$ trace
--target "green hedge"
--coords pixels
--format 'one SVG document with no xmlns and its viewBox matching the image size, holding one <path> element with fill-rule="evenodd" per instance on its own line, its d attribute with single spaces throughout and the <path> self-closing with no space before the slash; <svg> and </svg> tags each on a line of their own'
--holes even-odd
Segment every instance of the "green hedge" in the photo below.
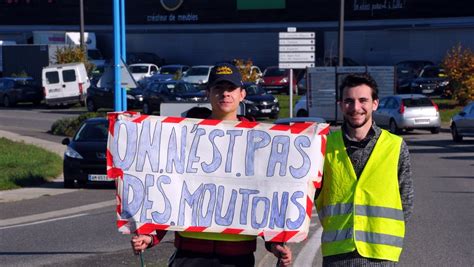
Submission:
<svg viewBox="0 0 474 267">
<path fill-rule="evenodd" d="M 51 133 L 55 135 L 61 135 L 68 136 L 72 137 L 79 127 L 83 121 L 84 121 L 90 118 L 101 117 L 106 117 L 106 113 L 102 112 L 90 112 L 82 114 L 76 118 L 66 118 L 55 121 L 51 127 Z"/>
</svg>

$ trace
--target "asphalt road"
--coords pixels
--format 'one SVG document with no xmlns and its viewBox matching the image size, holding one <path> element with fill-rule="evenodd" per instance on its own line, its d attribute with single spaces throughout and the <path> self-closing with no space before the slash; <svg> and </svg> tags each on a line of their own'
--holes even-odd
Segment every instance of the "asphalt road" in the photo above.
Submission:
<svg viewBox="0 0 474 267">
<path fill-rule="evenodd" d="M 115 226 L 114 193 L 113 188 L 96 186 L 83 189 L 72 189 L 60 194 L 53 194 L 62 185 L 58 181 L 39 198 L 0 204 L 0 261 L 2 266 L 140 266 L 140 257 L 134 256 L 131 252 L 129 243 L 130 237 L 119 234 Z M 407 226 L 407 233 L 400 266 L 474 266 L 473 244 L 474 220 L 472 213 L 474 206 L 474 139 L 466 139 L 465 143 L 457 144 L 452 142 L 449 133 L 434 135 L 421 131 L 415 131 L 403 136 L 409 146 L 415 186 L 415 207 L 414 214 Z M 0 129 L 59 142 L 63 137 L 50 136 L 47 132 L 52 122 L 60 117 L 77 116 L 78 110 L 50 110 L 0 109 Z M 295 266 L 321 266 L 321 257 L 318 249 L 321 230 L 316 216 L 314 216 L 307 241 L 297 244 L 291 244 L 295 255 Z M 166 266 L 167 258 L 173 253 L 172 236 L 170 232 L 159 247 L 148 250 L 143 254 L 144 261 L 149 266 Z M 263 245 L 259 244 L 257 255 L 257 266 L 274 266 L 276 261 L 273 256 L 263 251 Z"/>
</svg>

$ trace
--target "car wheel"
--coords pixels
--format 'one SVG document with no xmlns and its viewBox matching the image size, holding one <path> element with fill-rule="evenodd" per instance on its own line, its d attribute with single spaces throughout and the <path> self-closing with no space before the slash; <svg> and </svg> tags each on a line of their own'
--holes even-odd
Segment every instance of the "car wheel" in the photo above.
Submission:
<svg viewBox="0 0 474 267">
<path fill-rule="evenodd" d="M 305 110 L 301 109 L 300 111 L 299 109 L 296 115 L 298 117 L 308 117 L 308 112 Z"/>
<path fill-rule="evenodd" d="M 440 131 L 440 127 L 433 127 L 435 128 L 431 128 L 430 130 L 432 134 L 438 134 Z"/>
<path fill-rule="evenodd" d="M 93 100 L 91 99 L 87 99 L 86 103 L 87 109 L 89 112 L 93 112 L 97 111 L 97 108 Z"/>
<path fill-rule="evenodd" d="M 398 127 L 396 123 L 392 118 L 390 121 L 389 127 L 389 131 L 394 134 L 400 134 L 401 130 Z"/>
<path fill-rule="evenodd" d="M 278 119 L 278 114 L 273 114 L 275 115 L 270 115 L 269 118 L 272 119 Z"/>
<path fill-rule="evenodd" d="M 452 137 L 454 142 L 461 142 L 463 139 L 463 137 L 459 135 L 457 128 L 455 124 L 454 123 L 451 127 L 451 131 Z"/>
<path fill-rule="evenodd" d="M 74 188 L 74 179 L 71 179 L 65 176 L 64 177 L 64 188 Z"/>
<path fill-rule="evenodd" d="M 33 105 L 38 106 L 41 104 L 41 100 L 35 100 L 34 102 L 33 100 Z"/>
<path fill-rule="evenodd" d="M 148 114 L 146 115 L 151 115 L 153 111 L 152 110 L 150 106 L 146 101 L 144 104 L 143 102 L 143 113 Z"/>
<path fill-rule="evenodd" d="M 81 188 L 82 188 L 86 187 L 87 183 L 86 181 L 79 181 L 77 182 L 80 189 Z"/>
</svg>

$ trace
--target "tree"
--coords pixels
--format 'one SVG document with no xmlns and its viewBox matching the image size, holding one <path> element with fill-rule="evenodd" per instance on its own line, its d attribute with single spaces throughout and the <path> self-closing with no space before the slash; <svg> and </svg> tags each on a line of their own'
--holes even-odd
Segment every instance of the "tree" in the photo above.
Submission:
<svg viewBox="0 0 474 267">
<path fill-rule="evenodd" d="M 233 65 L 235 65 L 239 70 L 241 74 L 243 82 L 256 82 L 259 77 L 259 76 L 256 70 L 252 68 L 253 64 L 252 60 L 248 59 L 247 60 L 239 59 L 234 59 L 233 61 Z"/>
<path fill-rule="evenodd" d="M 85 66 L 88 74 L 90 75 L 96 66 L 94 64 L 89 62 L 87 57 L 87 53 L 83 50 L 82 50 L 80 46 L 64 46 L 66 47 L 56 49 L 55 58 L 58 64 L 64 64 L 69 63 L 80 62 L 84 63 Z"/>
<path fill-rule="evenodd" d="M 443 60 L 442 64 L 445 69 L 450 80 L 450 92 L 449 92 L 460 105 L 464 105 L 471 100 L 474 100 L 474 53 L 468 48 L 464 48 L 460 43 L 450 49 Z"/>
</svg>

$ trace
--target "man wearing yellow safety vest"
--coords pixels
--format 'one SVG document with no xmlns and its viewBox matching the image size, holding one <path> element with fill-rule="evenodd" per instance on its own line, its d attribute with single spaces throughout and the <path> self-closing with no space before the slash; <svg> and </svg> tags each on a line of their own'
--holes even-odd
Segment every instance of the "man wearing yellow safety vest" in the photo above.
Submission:
<svg viewBox="0 0 474 267">
<path fill-rule="evenodd" d="M 256 249 L 256 237 L 246 235 L 211 233 L 189 232 L 175 232 L 175 244 L 176 250 L 170 259 L 169 266 L 173 267 L 190 266 L 202 267 L 221 266 L 225 266 L 229 267 L 234 266 L 246 267 L 255 265 L 254 253 Z M 212 68 L 209 78 L 207 92 L 212 107 L 212 111 L 208 113 L 199 109 L 193 113 L 200 113 L 198 117 L 220 120 L 248 121 L 248 119 L 237 115 L 240 102 L 245 98 L 246 93 L 242 86 L 242 78 L 238 69 L 233 65 L 226 63 L 220 63 Z M 150 235 L 139 235 L 132 237 L 131 243 L 133 250 L 137 253 L 158 244 L 164 236 L 167 231 L 156 231 L 156 234 Z M 279 258 L 279 266 L 287 266 L 291 265 L 292 259 L 291 249 L 282 243 L 274 243 L 268 242 L 266 245 L 267 250 Z"/>
<path fill-rule="evenodd" d="M 402 138 L 377 127 L 372 118 L 372 113 L 377 109 L 379 102 L 377 84 L 368 74 L 351 74 L 344 79 L 340 88 L 339 100 L 344 119 L 344 123 L 340 130 L 332 133 L 328 136 L 322 189 L 317 192 L 316 204 L 319 217 L 323 227 L 322 242 L 323 266 L 393 266 L 398 262 L 403 246 L 406 220 L 410 217 L 413 209 L 413 191 L 408 148 Z"/>
</svg>

